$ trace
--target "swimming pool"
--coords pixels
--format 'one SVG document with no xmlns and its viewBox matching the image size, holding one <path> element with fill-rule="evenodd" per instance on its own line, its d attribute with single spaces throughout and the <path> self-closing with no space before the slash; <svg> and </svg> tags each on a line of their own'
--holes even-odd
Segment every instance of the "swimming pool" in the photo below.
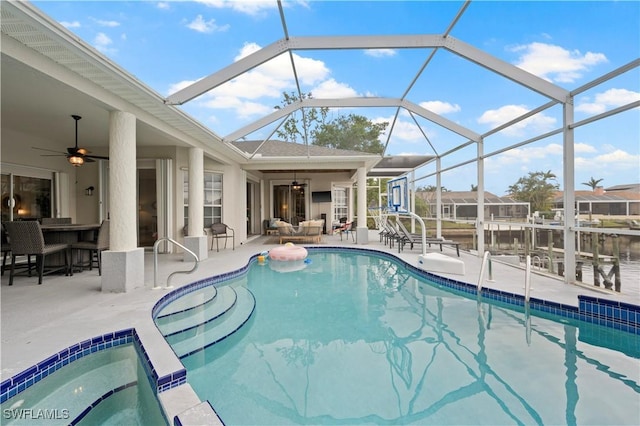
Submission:
<svg viewBox="0 0 640 426">
<path fill-rule="evenodd" d="M 2 424 L 23 425 L 45 424 L 50 425 L 159 425 L 168 424 L 156 397 L 149 373 L 141 361 L 139 353 L 144 351 L 134 330 L 128 329 L 93 338 L 69 347 L 2 383 L 2 402 L 0 406 L 2 417 Z"/>
<path fill-rule="evenodd" d="M 391 257 L 361 252 L 331 252 L 311 250 L 306 268 L 285 274 L 254 262 L 245 277 L 232 280 L 231 287 L 245 287 L 255 296 L 255 310 L 248 321 L 232 336 L 208 348 L 184 357 L 187 379 L 202 399 L 209 401 L 226 424 L 387 424 L 639 424 L 640 374 L 638 367 L 640 340 L 638 335 L 547 313 L 495 302 L 478 301 L 475 296 L 428 282 Z"/>
</svg>

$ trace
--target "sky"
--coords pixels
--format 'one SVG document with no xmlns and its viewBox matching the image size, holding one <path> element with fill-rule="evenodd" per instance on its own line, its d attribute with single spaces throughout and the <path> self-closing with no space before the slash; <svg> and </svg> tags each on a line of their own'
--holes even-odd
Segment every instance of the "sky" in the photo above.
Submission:
<svg viewBox="0 0 640 426">
<path fill-rule="evenodd" d="M 276 0 L 248 1 L 201 0 L 197 1 L 34 1 L 36 6 L 135 77 L 165 97 L 286 36 Z M 634 1 L 473 1 L 450 31 L 450 36 L 571 92 L 640 57 L 640 2 Z M 374 49 L 370 50 L 297 50 L 293 56 L 302 91 L 316 98 L 383 97 L 406 99 L 481 135 L 522 114 L 546 104 L 549 99 L 444 49 L 438 49 L 422 71 L 433 49 Z M 285 1 L 283 10 L 288 36 L 350 35 L 441 34 L 448 29 L 464 2 L 452 1 Z M 562 134 L 536 139 L 563 126 L 563 107 L 557 104 L 514 126 L 484 137 L 485 189 L 497 195 L 506 195 L 509 186 L 534 171 L 553 171 L 562 190 L 563 163 Z M 282 92 L 297 92 L 289 54 L 284 54 L 180 106 L 221 138 L 272 112 L 283 100 Z M 332 109 L 328 118 L 351 114 L 363 115 L 374 122 L 393 123 L 393 131 L 380 136 L 388 155 L 442 155 L 442 185 L 449 190 L 467 191 L 477 180 L 475 143 L 456 150 L 468 140 L 440 126 L 401 110 L 395 123 L 396 108 Z M 590 190 L 583 182 L 601 179 L 600 185 L 607 187 L 640 182 L 640 107 L 575 128 L 575 190 Z M 636 68 L 574 97 L 575 123 L 640 100 L 640 70 Z M 417 186 L 435 185 L 435 163 L 416 171 Z M 249 140 L 268 138 L 280 122 L 274 123 L 246 136 Z"/>
</svg>

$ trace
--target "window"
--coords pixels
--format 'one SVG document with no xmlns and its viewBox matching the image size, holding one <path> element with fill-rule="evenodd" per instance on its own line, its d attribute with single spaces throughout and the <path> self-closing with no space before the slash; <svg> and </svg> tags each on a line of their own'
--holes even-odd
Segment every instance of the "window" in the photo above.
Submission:
<svg viewBox="0 0 640 426">
<path fill-rule="evenodd" d="M 1 186 L 2 200 L 2 221 L 25 219 L 39 219 L 43 217 L 51 217 L 52 209 L 52 180 L 35 177 L 22 176 L 6 174 L 2 174 Z"/>
<path fill-rule="evenodd" d="M 222 173 L 204 172 L 204 227 L 208 228 L 214 223 L 218 223 L 222 222 Z M 185 171 L 184 176 L 183 194 L 184 202 L 184 222 L 187 226 L 188 218 L 188 172 Z"/>
<path fill-rule="evenodd" d="M 333 188 L 333 210 L 334 208 L 333 217 L 333 221 L 336 222 L 341 218 L 348 217 L 348 212 L 347 193 L 346 188 Z"/>
</svg>

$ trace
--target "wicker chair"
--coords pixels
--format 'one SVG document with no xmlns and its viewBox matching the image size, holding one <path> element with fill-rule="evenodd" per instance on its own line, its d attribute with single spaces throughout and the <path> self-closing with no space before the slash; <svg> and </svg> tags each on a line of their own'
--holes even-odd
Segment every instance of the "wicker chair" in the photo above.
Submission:
<svg viewBox="0 0 640 426">
<path fill-rule="evenodd" d="M 88 251 L 89 253 L 89 260 L 88 264 L 89 270 L 92 270 L 94 262 L 98 268 L 99 274 L 101 276 L 101 255 L 104 250 L 108 250 L 110 245 L 109 238 L 109 234 L 110 230 L 109 225 L 109 220 L 104 220 L 101 224 L 96 241 L 83 241 L 72 243 L 70 247 L 72 252 L 72 259 L 78 259 L 82 260 L 76 265 L 75 261 L 72 265 L 72 269 L 78 265 L 82 271 L 85 265 L 82 261 L 83 257 L 81 252 Z M 76 255 L 74 257 L 74 251 Z"/>
<path fill-rule="evenodd" d="M 222 238 L 225 239 L 225 250 L 227 245 L 227 239 L 232 238 L 232 249 L 235 250 L 235 233 L 233 229 L 223 223 L 215 223 L 211 225 L 211 232 L 212 238 L 211 251 L 213 248 L 213 243 L 215 239 L 216 245 L 216 250 L 219 251 L 219 245 L 218 240 Z"/>
<path fill-rule="evenodd" d="M 11 261 L 9 285 L 12 286 L 16 267 L 16 256 L 36 256 L 36 268 L 38 272 L 38 284 L 42 284 L 42 279 L 44 275 L 63 270 L 67 276 L 70 272 L 69 251 L 69 244 L 45 244 L 43 234 L 38 221 L 13 221 L 4 223 L 11 246 Z M 47 255 L 60 252 L 64 252 L 65 265 L 51 267 L 45 274 L 45 259 Z"/>
</svg>

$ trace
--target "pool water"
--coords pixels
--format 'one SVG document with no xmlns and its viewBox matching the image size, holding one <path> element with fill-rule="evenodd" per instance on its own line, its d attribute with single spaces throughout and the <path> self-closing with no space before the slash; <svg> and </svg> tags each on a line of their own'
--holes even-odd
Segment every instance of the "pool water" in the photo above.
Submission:
<svg viewBox="0 0 640 426">
<path fill-rule="evenodd" d="M 92 353 L 70 363 L 44 378 L 32 386 L 1 404 L 3 425 L 33 425 L 37 424 L 56 425 L 163 425 L 167 424 L 133 344 L 124 344 Z"/>
<path fill-rule="evenodd" d="M 244 284 L 254 294 L 256 305 L 252 318 L 233 336 L 183 359 L 189 381 L 202 400 L 208 399 L 225 424 L 572 424 L 640 424 L 640 336 L 549 315 L 543 317 L 503 305 L 486 303 L 424 281 L 387 256 L 311 251 L 306 268 L 284 274 L 265 265 L 252 264 Z"/>
</svg>

